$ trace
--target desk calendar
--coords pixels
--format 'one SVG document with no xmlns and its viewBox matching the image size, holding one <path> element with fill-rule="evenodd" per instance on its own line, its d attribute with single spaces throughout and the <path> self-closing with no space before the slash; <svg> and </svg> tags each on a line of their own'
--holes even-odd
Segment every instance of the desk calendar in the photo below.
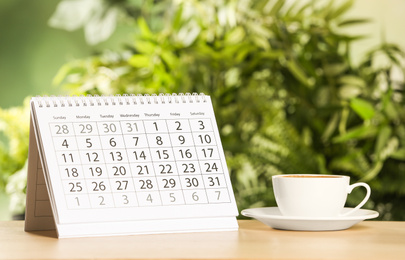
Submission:
<svg viewBox="0 0 405 260">
<path fill-rule="evenodd" d="M 210 98 L 204 94 L 171 95 L 145 95 L 58 97 L 36 97 L 31 99 L 31 123 L 27 191 L 26 231 L 56 228 L 59 237 L 95 236 L 152 233 L 233 230 L 238 228 L 236 217 L 238 213 Z"/>
</svg>

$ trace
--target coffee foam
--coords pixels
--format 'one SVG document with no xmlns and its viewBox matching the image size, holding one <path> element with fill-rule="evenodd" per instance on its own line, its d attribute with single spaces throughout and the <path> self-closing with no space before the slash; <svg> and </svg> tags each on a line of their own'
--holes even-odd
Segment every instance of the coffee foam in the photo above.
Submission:
<svg viewBox="0 0 405 260">
<path fill-rule="evenodd" d="M 288 178 L 341 178 L 341 176 L 327 175 L 283 175 L 285 176 L 281 176 L 279 177 Z"/>
</svg>

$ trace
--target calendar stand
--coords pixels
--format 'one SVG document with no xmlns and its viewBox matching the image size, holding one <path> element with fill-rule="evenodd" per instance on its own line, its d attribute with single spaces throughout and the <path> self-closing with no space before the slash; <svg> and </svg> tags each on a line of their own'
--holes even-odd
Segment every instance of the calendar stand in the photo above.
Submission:
<svg viewBox="0 0 405 260">
<path fill-rule="evenodd" d="M 238 213 L 232 188 L 210 98 L 205 95 L 179 95 L 130 96 L 42 97 L 33 98 L 31 102 L 31 121 L 27 199 L 26 230 L 50 229 L 55 227 L 59 237 L 91 236 L 153 233 L 234 230 L 238 228 L 236 217 Z"/>
</svg>

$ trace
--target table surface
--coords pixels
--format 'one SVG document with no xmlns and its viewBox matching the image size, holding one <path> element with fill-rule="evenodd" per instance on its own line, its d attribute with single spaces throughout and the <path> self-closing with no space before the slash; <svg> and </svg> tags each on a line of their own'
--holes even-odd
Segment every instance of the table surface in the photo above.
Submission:
<svg viewBox="0 0 405 260">
<path fill-rule="evenodd" d="M 349 229 L 341 231 L 317 232 L 289 231 L 275 230 L 255 220 L 239 220 L 239 231 L 168 234 L 138 235 L 109 237 L 75 238 L 57 239 L 55 231 L 23 232 L 24 221 L 16 221 L 0 222 L 0 259 L 127 259 L 269 259 L 368 259 L 405 259 L 405 222 L 365 221 L 358 224 Z"/>
</svg>

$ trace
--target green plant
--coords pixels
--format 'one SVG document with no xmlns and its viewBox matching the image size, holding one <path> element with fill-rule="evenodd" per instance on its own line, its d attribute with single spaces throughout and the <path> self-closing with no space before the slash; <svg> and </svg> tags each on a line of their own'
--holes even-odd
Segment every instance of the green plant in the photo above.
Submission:
<svg viewBox="0 0 405 260">
<path fill-rule="evenodd" d="M 385 43 L 366 54 L 360 63 L 353 62 L 351 47 L 361 36 L 348 36 L 342 30 L 358 24 L 366 23 L 368 19 L 346 18 L 345 13 L 352 5 L 353 1 L 336 4 L 326 1 L 241 0 L 221 1 L 202 0 L 154 1 L 163 9 L 147 5 L 147 1 L 125 0 L 105 0 L 106 14 L 111 7 L 133 24 L 135 38 L 120 52 L 104 51 L 99 55 L 65 64 L 54 78 L 55 84 L 68 88 L 72 94 L 105 94 L 177 92 L 203 92 L 212 96 L 218 124 L 239 208 L 276 205 L 271 189 L 271 175 L 283 173 L 318 173 L 351 175 L 353 181 L 367 181 L 372 187 L 372 198 L 365 207 L 378 209 L 381 219 L 405 220 L 405 209 L 400 206 L 405 197 L 405 143 L 404 52 L 394 45 Z M 354 192 L 347 204 L 354 205 L 363 194 Z"/>
<path fill-rule="evenodd" d="M 205 92 L 213 97 L 217 119 L 239 207 L 274 205 L 274 198 L 270 189 L 272 175 L 282 173 L 311 173 L 346 174 L 357 180 L 369 182 L 373 190 L 372 200 L 366 206 L 379 209 L 382 219 L 404 220 L 405 213 L 397 206 L 405 197 L 405 119 L 403 65 L 404 54 L 397 46 L 385 43 L 368 53 L 358 66 L 353 63 L 350 51 L 352 44 L 363 36 L 347 36 L 340 29 L 369 21 L 365 19 L 349 19 L 343 15 L 352 6 L 352 0 L 339 5 L 314 1 L 304 4 L 297 0 L 290 6 L 284 1 L 242 1 L 179 1 L 169 6 L 164 17 L 164 28 L 152 31 L 143 17 L 135 17 L 137 30 L 134 42 L 120 54 L 108 52 L 98 56 L 65 65 L 55 79 L 57 83 L 69 87 L 77 94 L 104 94 L 178 92 Z M 353 204 L 363 195 L 355 193 L 348 202 Z M 128 5 L 132 1 L 110 1 L 110 3 Z M 393 77 L 393 72 L 400 76 L 398 80 Z"/>
<path fill-rule="evenodd" d="M 29 124 L 29 99 L 27 98 L 22 107 L 17 107 L 6 109 L 0 109 L 0 192 L 6 192 L 10 197 L 10 210 L 12 213 L 19 214 L 24 212 L 25 204 L 26 168 L 24 167 L 26 163 L 28 155 Z"/>
</svg>

